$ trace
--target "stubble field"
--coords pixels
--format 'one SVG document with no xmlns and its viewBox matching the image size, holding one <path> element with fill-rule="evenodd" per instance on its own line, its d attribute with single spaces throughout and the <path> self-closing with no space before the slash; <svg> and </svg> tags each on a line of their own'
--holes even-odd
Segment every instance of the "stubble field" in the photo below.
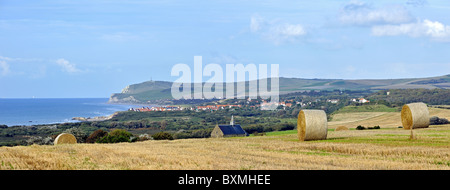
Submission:
<svg viewBox="0 0 450 190">
<path fill-rule="evenodd" d="M 425 170 L 450 170 L 450 125 L 432 125 L 428 128 L 414 130 L 416 139 L 410 139 L 410 131 L 401 129 L 400 113 L 396 112 L 374 113 L 345 113 L 333 116 L 333 121 L 329 122 L 328 140 L 301 142 L 297 140 L 296 130 L 269 133 L 265 136 L 258 136 L 217 139 L 188 139 L 168 141 L 148 141 L 133 143 L 105 144 L 77 144 L 73 145 L 0 147 L 0 169 L 4 170 L 13 169 L 52 170 L 95 170 L 99 169 L 110 170 L 138 170 L 142 169 L 157 170 L 178 169 L 223 170 L 295 170 L 312 169 L 325 170 L 329 169 L 370 170 L 412 169 Z M 436 116 L 450 118 L 450 110 L 444 109 L 430 108 L 430 116 Z M 379 125 L 382 129 L 374 130 L 353 130 L 358 125 L 370 126 Z M 347 131 L 334 131 L 335 127 L 344 125 L 352 129 Z"/>
</svg>

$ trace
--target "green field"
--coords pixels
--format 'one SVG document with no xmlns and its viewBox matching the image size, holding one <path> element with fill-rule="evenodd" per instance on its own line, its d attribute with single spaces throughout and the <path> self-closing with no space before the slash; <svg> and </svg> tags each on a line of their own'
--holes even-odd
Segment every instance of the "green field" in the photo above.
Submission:
<svg viewBox="0 0 450 190">
<path fill-rule="evenodd" d="M 335 112 L 336 113 L 343 113 L 362 112 L 398 112 L 400 111 L 399 108 L 392 108 L 382 104 L 377 104 L 379 105 L 370 105 L 352 106 L 347 106 L 342 108 Z"/>
</svg>

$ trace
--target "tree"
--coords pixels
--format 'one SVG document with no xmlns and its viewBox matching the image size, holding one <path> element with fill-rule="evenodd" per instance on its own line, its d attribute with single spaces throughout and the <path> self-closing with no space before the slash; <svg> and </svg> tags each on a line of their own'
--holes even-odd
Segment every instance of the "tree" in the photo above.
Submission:
<svg viewBox="0 0 450 190">
<path fill-rule="evenodd" d="M 367 129 L 363 126 L 359 125 L 356 127 L 356 130 L 362 130 Z"/>
<path fill-rule="evenodd" d="M 95 131 L 90 135 L 89 136 L 86 140 L 86 143 L 94 143 L 101 138 L 109 134 L 105 131 L 101 129 L 99 129 Z"/>
<path fill-rule="evenodd" d="M 158 133 L 157 133 L 153 135 L 152 136 L 154 140 L 172 140 L 174 139 L 172 135 L 173 134 L 171 134 L 167 132 L 160 132 Z"/>
<path fill-rule="evenodd" d="M 123 129 L 116 129 L 112 131 L 107 135 L 96 141 L 99 143 L 112 143 L 127 142 L 131 142 L 131 138 L 133 135 L 129 132 Z"/>
<path fill-rule="evenodd" d="M 440 118 L 436 116 L 434 116 L 430 118 L 430 125 L 439 125 L 446 124 L 450 123 L 446 118 Z"/>
</svg>

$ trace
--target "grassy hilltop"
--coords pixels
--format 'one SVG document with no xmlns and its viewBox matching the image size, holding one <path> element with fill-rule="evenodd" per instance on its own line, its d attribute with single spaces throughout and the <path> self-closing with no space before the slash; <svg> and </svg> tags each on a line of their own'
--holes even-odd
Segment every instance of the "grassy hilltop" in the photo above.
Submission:
<svg viewBox="0 0 450 190">
<path fill-rule="evenodd" d="M 441 76 L 425 78 L 388 79 L 361 79 L 355 80 L 333 79 L 314 79 L 292 78 L 279 77 L 279 88 L 280 94 L 285 94 L 308 90 L 369 90 L 392 89 L 414 89 L 418 88 L 427 89 L 450 89 L 450 75 Z M 109 102 L 112 103 L 163 103 L 168 100 L 172 100 L 171 91 L 172 82 L 162 81 L 148 81 L 140 83 L 129 85 L 123 89 L 121 93 L 115 93 L 111 95 Z M 267 83 L 270 88 L 270 78 Z M 224 91 L 226 87 L 224 83 Z M 245 84 L 248 85 L 248 80 Z"/>
<path fill-rule="evenodd" d="M 328 136 L 326 140 L 301 142 L 297 138 L 296 130 L 273 132 L 268 133 L 264 136 L 257 136 L 215 139 L 211 138 L 152 141 L 146 141 L 134 143 L 102 144 L 77 144 L 73 145 L 45 146 L 34 145 L 30 146 L 0 147 L 0 169 L 54 169 L 58 170 L 77 169 L 183 169 L 230 169 L 241 170 L 264 169 L 371 169 L 450 169 L 450 124 L 444 125 L 432 125 L 428 128 L 415 130 L 416 139 L 410 140 L 410 131 L 396 127 L 401 125 L 400 112 L 346 112 L 334 114 L 333 120 L 329 122 Z M 450 109 L 430 108 L 430 116 L 450 118 Z M 376 125 L 382 126 L 380 130 L 352 130 L 357 125 L 371 126 Z M 352 128 L 347 131 L 333 131 L 336 126 L 346 126 Z"/>
</svg>

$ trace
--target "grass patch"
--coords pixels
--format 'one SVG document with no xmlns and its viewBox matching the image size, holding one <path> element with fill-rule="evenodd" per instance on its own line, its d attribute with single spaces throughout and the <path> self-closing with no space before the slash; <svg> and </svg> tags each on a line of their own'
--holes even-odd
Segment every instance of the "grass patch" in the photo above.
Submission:
<svg viewBox="0 0 450 190">
<path fill-rule="evenodd" d="M 380 136 L 384 137 L 382 136 L 387 137 L 406 137 L 411 135 L 397 134 L 376 134 L 373 136 Z"/>
<path fill-rule="evenodd" d="M 450 130 L 420 130 L 419 128 L 421 134 L 422 133 L 445 133 L 450 134 Z"/>
<path fill-rule="evenodd" d="M 429 134 L 425 136 L 436 137 L 447 137 L 447 135 L 441 134 Z"/>
<path fill-rule="evenodd" d="M 297 130 L 296 129 L 294 130 L 278 131 L 268 132 L 267 131 L 266 136 L 275 136 L 284 135 L 297 134 Z"/>
<path fill-rule="evenodd" d="M 295 130 L 278 131 L 266 132 L 266 135 L 264 136 L 275 136 L 286 135 L 297 134 L 297 129 L 293 129 Z M 334 131 L 334 129 L 330 128 L 328 128 L 328 132 Z"/>
<path fill-rule="evenodd" d="M 396 112 L 400 111 L 396 108 L 392 108 L 385 105 L 379 104 L 377 105 L 370 105 L 352 106 L 346 106 L 340 109 L 333 113 L 345 113 L 362 112 Z"/>
<path fill-rule="evenodd" d="M 376 135 L 372 137 L 360 137 L 338 138 L 331 138 L 324 141 L 336 143 L 346 143 L 369 144 L 375 144 L 389 146 L 415 146 L 436 147 L 449 147 L 449 141 L 443 138 L 428 138 L 425 136 L 420 136 L 419 134 L 419 139 L 415 140 L 410 140 L 408 135 L 394 135 L 390 136 L 382 135 Z"/>
<path fill-rule="evenodd" d="M 443 165 L 450 166 L 450 161 L 436 161 L 435 164 L 438 165 Z"/>
</svg>

